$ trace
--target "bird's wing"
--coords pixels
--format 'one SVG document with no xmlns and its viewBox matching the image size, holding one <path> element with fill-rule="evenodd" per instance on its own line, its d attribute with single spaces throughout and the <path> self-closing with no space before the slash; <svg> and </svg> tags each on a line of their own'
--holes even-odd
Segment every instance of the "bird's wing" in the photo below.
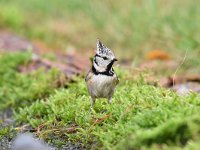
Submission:
<svg viewBox="0 0 200 150">
<path fill-rule="evenodd" d="M 87 74 L 85 78 L 85 80 L 86 82 L 90 80 L 92 78 L 93 74 L 94 73 L 90 70 Z"/>
<path fill-rule="evenodd" d="M 119 79 L 117 75 L 116 74 L 117 81 L 117 85 L 119 83 Z"/>
<path fill-rule="evenodd" d="M 119 82 L 119 79 L 116 73 L 115 76 L 116 84 L 120 83 Z"/>
</svg>

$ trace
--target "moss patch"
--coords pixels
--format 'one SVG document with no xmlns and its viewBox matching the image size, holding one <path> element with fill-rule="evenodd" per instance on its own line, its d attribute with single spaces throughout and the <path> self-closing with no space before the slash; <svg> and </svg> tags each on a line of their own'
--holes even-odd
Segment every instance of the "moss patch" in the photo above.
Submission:
<svg viewBox="0 0 200 150">
<path fill-rule="evenodd" d="M 19 65 L 27 65 L 29 62 L 31 58 L 31 53 L 27 52 L 25 53 L 6 53 L 0 54 L 0 65 L 1 63 L 0 72 L 1 76 L 0 85 L 0 109 L 12 108 L 16 109 L 24 106 L 29 105 L 36 100 L 39 99 L 43 98 L 48 96 L 48 94 L 53 92 L 53 88 L 54 89 L 57 87 L 56 82 L 58 80 L 59 72 L 56 70 L 52 70 L 47 73 L 42 69 L 39 70 L 31 73 L 25 73 L 25 74 L 18 72 L 18 69 Z"/>
<path fill-rule="evenodd" d="M 121 77 L 121 81 L 115 94 L 113 104 L 109 105 L 105 99 L 97 100 L 91 113 L 87 113 L 90 105 L 90 99 L 88 95 L 84 81 L 82 78 L 78 78 L 77 82 L 69 85 L 68 89 L 62 89 L 58 90 L 48 98 L 36 102 L 20 111 L 15 117 L 21 123 L 26 123 L 30 124 L 35 128 L 42 128 L 37 134 L 42 137 L 48 139 L 52 135 L 59 137 L 64 137 L 65 142 L 69 140 L 75 143 L 79 142 L 83 143 L 88 148 L 94 148 L 111 149 L 113 148 L 120 149 L 126 146 L 131 149 L 144 147 L 148 147 L 152 145 L 160 145 L 165 144 L 169 147 L 176 145 L 183 146 L 187 145 L 189 140 L 198 140 L 199 129 L 199 120 L 196 116 L 200 115 L 200 100 L 199 95 L 193 93 L 184 97 L 177 96 L 174 92 L 157 87 L 152 86 L 145 83 L 143 77 L 138 77 L 136 81 L 128 78 L 119 73 Z M 126 144 L 127 140 L 132 144 Z"/>
</svg>

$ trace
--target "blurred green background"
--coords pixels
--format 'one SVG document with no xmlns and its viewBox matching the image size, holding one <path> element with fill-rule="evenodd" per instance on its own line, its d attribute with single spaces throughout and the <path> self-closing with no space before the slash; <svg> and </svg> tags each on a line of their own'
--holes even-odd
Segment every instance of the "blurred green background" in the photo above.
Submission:
<svg viewBox="0 0 200 150">
<path fill-rule="evenodd" d="M 95 42 L 97 37 L 99 38 L 115 51 L 117 51 L 119 56 L 139 56 L 150 50 L 157 49 L 161 49 L 173 54 L 175 52 L 179 52 L 184 54 L 186 50 L 190 51 L 195 56 L 200 56 L 199 52 L 200 46 L 200 17 L 199 0 L 125 0 L 122 1 L 108 0 L 101 1 L 97 0 L 28 0 L 0 0 L 0 29 L 14 32 L 34 41 L 39 40 L 43 42 L 53 49 L 58 49 L 65 50 L 71 47 L 78 50 L 90 50 L 95 48 Z"/>
</svg>

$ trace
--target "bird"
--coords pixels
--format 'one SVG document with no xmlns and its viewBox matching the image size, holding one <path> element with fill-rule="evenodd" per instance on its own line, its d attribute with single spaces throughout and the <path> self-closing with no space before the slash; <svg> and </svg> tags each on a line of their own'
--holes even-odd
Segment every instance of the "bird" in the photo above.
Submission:
<svg viewBox="0 0 200 150">
<path fill-rule="evenodd" d="M 97 45 L 96 53 L 93 58 L 92 65 L 91 69 L 90 69 L 85 78 L 85 80 L 87 87 L 89 93 L 91 97 L 91 105 L 89 111 L 90 111 L 93 106 L 94 105 L 97 98 L 106 98 L 108 99 L 108 103 L 112 104 L 112 97 L 115 91 L 116 87 L 119 82 L 119 81 L 118 77 L 113 68 L 113 64 L 117 61 L 118 61 L 115 56 L 113 52 L 108 48 L 98 39 L 97 38 L 96 47 Z"/>
</svg>

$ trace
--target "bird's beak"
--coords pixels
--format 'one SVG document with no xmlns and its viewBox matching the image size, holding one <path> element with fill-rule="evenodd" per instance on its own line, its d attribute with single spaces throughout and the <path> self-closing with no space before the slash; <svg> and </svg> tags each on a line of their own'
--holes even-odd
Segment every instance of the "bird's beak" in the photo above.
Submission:
<svg viewBox="0 0 200 150">
<path fill-rule="evenodd" d="M 113 61 L 118 61 L 118 59 L 114 58 Z"/>
</svg>

